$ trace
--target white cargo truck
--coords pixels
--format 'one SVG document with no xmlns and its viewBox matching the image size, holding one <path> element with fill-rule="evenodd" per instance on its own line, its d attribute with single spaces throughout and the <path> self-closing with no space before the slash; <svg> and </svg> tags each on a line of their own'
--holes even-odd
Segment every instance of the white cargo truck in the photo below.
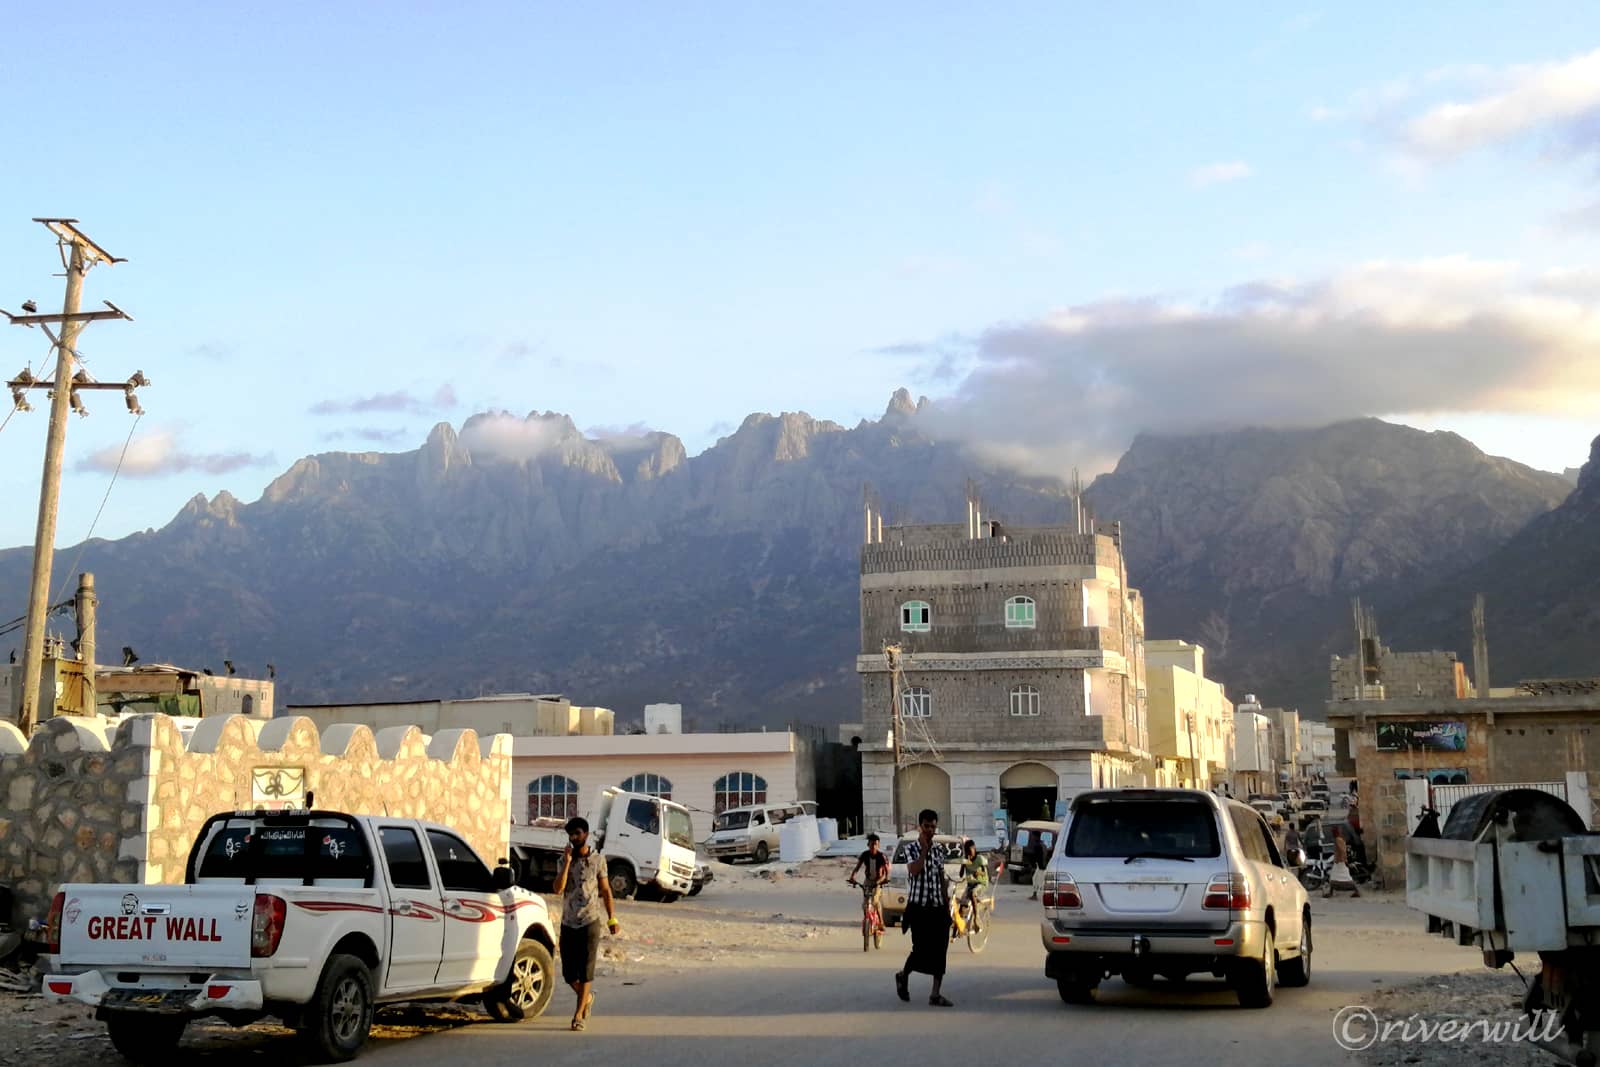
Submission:
<svg viewBox="0 0 1600 1067">
<path fill-rule="evenodd" d="M 592 846 L 605 857 L 614 896 L 673 902 L 690 892 L 695 883 L 696 866 L 692 822 L 688 809 L 669 800 L 610 787 L 601 790 L 589 817 Z M 518 864 L 520 885 L 543 889 L 555 881 L 568 842 L 564 819 L 549 818 L 511 827 L 512 852 Z"/>
</svg>

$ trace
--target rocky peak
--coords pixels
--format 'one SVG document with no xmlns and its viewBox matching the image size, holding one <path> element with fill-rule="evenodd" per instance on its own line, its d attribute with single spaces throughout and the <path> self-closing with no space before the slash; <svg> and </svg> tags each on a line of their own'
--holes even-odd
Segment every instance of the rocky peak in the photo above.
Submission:
<svg viewBox="0 0 1600 1067">
<path fill-rule="evenodd" d="M 891 397 L 884 414 L 884 419 L 912 417 L 918 413 L 919 406 L 913 399 L 908 389 L 902 387 L 895 390 Z M 925 396 L 922 403 L 926 403 Z"/>
<path fill-rule="evenodd" d="M 1576 471 L 1576 484 L 1579 492 L 1585 493 L 1600 492 L 1600 435 L 1592 441 L 1590 456 L 1587 463 Z"/>
</svg>

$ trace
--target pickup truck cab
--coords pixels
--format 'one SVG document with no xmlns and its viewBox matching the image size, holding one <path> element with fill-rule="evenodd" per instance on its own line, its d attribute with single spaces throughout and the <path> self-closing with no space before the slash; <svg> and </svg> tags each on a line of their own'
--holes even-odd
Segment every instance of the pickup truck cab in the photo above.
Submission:
<svg viewBox="0 0 1600 1067">
<path fill-rule="evenodd" d="M 319 811 L 222 813 L 206 821 L 189 855 L 184 885 L 68 884 L 55 897 L 48 925 L 50 968 L 42 986 L 47 999 L 92 1005 L 118 1051 L 134 1062 L 168 1061 L 190 1019 L 214 1015 L 238 1026 L 270 1014 L 297 1029 L 316 1062 L 340 1062 L 357 1056 L 366 1041 L 376 1005 L 405 1001 L 478 999 L 496 1021 L 514 1022 L 543 1013 L 554 990 L 554 933 L 543 898 L 512 887 L 509 868 L 490 869 L 456 831 L 444 826 L 407 819 Z"/>
</svg>

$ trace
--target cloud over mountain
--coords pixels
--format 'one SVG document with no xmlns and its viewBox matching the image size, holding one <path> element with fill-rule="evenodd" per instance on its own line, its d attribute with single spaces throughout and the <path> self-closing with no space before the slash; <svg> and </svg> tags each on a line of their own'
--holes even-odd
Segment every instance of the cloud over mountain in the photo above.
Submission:
<svg viewBox="0 0 1600 1067">
<path fill-rule="evenodd" d="M 1590 276 L 1575 271 L 1531 276 L 1515 264 L 1451 257 L 1416 262 L 1373 262 L 1321 279 L 1302 281 L 1259 280 L 1229 288 L 1206 302 L 1153 298 L 1084 303 L 1033 321 L 993 326 L 970 340 L 970 369 L 953 393 L 927 413 L 929 430 L 964 439 L 1040 471 L 1058 473 L 1069 465 L 1103 470 L 1140 432 L 1186 432 L 1240 426 L 1306 426 L 1377 413 L 1422 412 L 1591 413 L 1600 409 L 1600 320 Z M 941 358 L 931 345 L 926 358 Z"/>
</svg>

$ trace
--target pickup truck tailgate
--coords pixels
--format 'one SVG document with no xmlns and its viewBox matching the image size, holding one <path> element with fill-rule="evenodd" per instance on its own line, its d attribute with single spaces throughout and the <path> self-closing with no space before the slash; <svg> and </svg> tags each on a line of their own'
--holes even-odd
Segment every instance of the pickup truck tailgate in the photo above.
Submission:
<svg viewBox="0 0 1600 1067">
<path fill-rule="evenodd" d="M 255 895 L 254 888 L 230 885 L 169 886 L 165 885 L 65 885 L 58 966 L 69 968 L 115 965 L 132 970 L 142 966 L 165 969 L 208 970 L 249 968 Z"/>
</svg>

